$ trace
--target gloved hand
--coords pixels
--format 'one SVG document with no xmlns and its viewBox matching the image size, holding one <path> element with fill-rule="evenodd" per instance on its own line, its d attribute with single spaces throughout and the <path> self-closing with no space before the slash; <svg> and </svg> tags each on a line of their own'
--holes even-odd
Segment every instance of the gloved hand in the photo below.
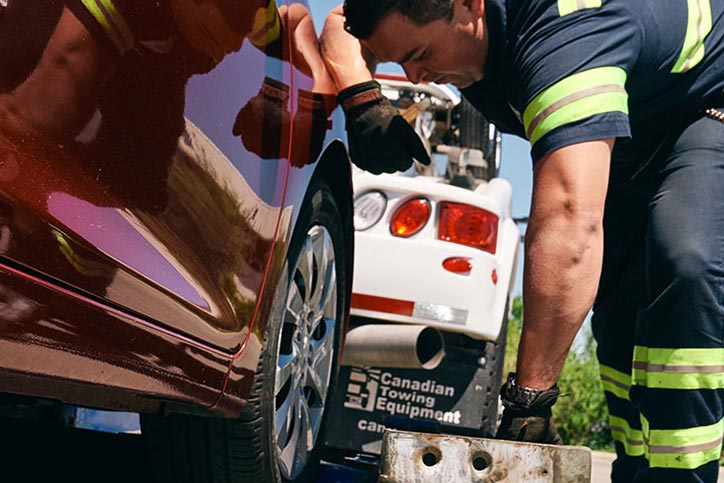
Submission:
<svg viewBox="0 0 724 483">
<path fill-rule="evenodd" d="M 414 158 L 426 165 L 430 165 L 430 158 L 421 140 L 412 128 L 382 94 L 379 83 L 375 81 L 369 81 L 346 88 L 338 93 L 338 100 L 344 110 L 346 118 L 346 128 L 351 159 L 359 167 L 374 174 L 391 173 L 408 169 L 412 164 Z"/>
<path fill-rule="evenodd" d="M 327 129 L 331 129 L 331 124 L 328 119 L 336 104 L 336 100 L 333 95 L 327 95 L 300 89 L 297 93 L 297 109 L 293 120 L 291 153 L 290 160 L 292 166 L 302 167 L 315 161 L 321 152 Z"/>
<path fill-rule="evenodd" d="M 505 407 L 501 424 L 496 435 L 497 439 L 562 445 L 563 441 L 558 432 L 552 417 L 551 408 L 556 401 L 560 393 L 557 385 L 545 390 L 536 390 L 515 385 L 515 373 L 510 373 L 507 381 L 502 387 L 500 392 L 502 401 Z"/>
<path fill-rule="evenodd" d="M 290 95 L 289 86 L 266 76 L 258 94 L 250 99 L 238 113 L 232 129 L 232 134 L 240 137 L 245 148 L 264 159 L 286 158 L 288 153 L 290 128 L 291 122 L 288 104 Z"/>
</svg>

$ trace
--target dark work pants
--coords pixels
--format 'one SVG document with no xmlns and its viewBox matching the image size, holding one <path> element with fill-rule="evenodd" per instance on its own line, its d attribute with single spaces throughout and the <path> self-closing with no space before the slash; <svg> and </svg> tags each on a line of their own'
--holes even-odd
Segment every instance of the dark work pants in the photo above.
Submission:
<svg viewBox="0 0 724 483">
<path fill-rule="evenodd" d="M 613 483 L 716 482 L 724 429 L 724 338 L 724 123 L 702 115 L 681 129 L 664 133 L 651 129 L 615 150 L 604 222 L 604 267 L 593 316 L 593 331 L 597 340 L 601 375 L 611 418 L 611 429 L 618 456 L 612 467 Z"/>
</svg>

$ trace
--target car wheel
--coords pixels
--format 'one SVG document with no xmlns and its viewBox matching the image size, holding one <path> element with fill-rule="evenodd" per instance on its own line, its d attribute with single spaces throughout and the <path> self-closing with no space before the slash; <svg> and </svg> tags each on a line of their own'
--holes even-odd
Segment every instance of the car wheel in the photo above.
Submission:
<svg viewBox="0 0 724 483">
<path fill-rule="evenodd" d="M 328 185 L 315 179 L 309 189 L 294 232 L 280 281 L 275 292 L 273 315 L 266 328 L 262 353 L 248 403 L 238 419 L 228 420 L 176 414 L 165 417 L 154 415 L 142 417 L 142 433 L 148 437 L 151 449 L 163 462 L 155 471 L 162 481 L 271 483 L 311 481 L 315 473 L 320 459 L 333 389 L 336 385 L 346 299 L 346 279 L 347 249 L 339 210 Z"/>
<path fill-rule="evenodd" d="M 484 354 L 487 370 L 486 379 L 487 381 L 481 429 L 486 436 L 493 436 L 496 432 L 499 421 L 499 392 L 500 388 L 503 383 L 503 373 L 508 327 L 508 304 L 506 304 L 500 333 L 496 341 L 486 343 Z"/>
</svg>

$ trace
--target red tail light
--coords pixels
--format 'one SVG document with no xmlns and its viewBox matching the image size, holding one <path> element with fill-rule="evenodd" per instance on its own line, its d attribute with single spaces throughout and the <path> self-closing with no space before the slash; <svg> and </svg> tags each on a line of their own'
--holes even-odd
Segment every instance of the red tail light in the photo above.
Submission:
<svg viewBox="0 0 724 483">
<path fill-rule="evenodd" d="M 482 209 L 468 205 L 443 201 L 440 205 L 440 215 L 438 231 L 438 239 L 477 248 L 495 255 L 497 242 L 498 226 L 498 217 L 494 214 Z"/>
<path fill-rule="evenodd" d="M 472 265 L 469 258 L 463 257 L 451 257 L 444 260 L 442 264 L 443 268 L 453 273 L 464 274 L 470 273 L 472 269 Z"/>
<path fill-rule="evenodd" d="M 415 198 L 406 202 L 397 209 L 393 215 L 390 224 L 391 233 L 395 236 L 404 238 L 409 237 L 417 233 L 425 226 L 430 216 L 431 210 L 429 201 L 424 198 Z"/>
</svg>

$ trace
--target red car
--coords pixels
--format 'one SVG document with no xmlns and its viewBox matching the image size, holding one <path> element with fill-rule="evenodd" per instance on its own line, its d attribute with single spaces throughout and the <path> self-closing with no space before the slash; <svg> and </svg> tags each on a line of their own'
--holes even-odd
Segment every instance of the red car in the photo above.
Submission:
<svg viewBox="0 0 724 483">
<path fill-rule="evenodd" d="M 334 110 L 334 89 L 318 53 L 318 41 L 305 4 L 292 0 L 65 0 L 0 0 L 0 411 L 64 403 L 94 408 L 139 412 L 159 478 L 171 481 L 233 481 L 256 482 L 308 481 L 319 457 L 349 309 L 353 247 L 350 168 L 346 150 L 335 134 L 343 127 Z"/>
</svg>

